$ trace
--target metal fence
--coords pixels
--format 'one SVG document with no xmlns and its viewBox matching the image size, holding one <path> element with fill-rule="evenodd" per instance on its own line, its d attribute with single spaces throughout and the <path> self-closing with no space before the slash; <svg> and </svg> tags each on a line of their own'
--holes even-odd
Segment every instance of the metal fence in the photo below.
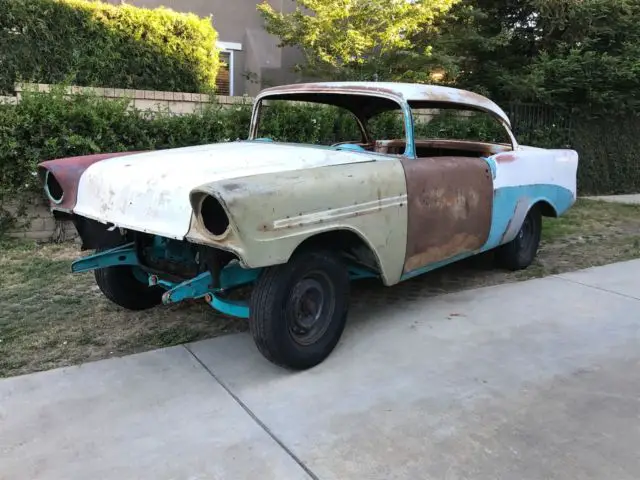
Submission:
<svg viewBox="0 0 640 480">
<path fill-rule="evenodd" d="M 572 136 L 575 125 L 576 117 L 569 112 L 561 109 L 535 104 L 524 104 L 508 104 L 506 111 L 512 123 L 513 132 L 521 143 L 543 146 L 569 146 L 572 142 Z"/>
</svg>

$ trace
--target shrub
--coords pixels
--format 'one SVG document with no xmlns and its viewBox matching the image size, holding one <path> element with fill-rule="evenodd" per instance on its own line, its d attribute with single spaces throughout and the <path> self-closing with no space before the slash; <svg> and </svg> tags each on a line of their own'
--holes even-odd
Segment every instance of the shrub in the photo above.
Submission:
<svg viewBox="0 0 640 480">
<path fill-rule="evenodd" d="M 230 106 L 211 104 L 198 113 L 184 116 L 173 116 L 167 113 L 150 114 L 128 109 L 127 100 L 114 101 L 90 95 L 65 96 L 65 88 L 57 87 L 50 93 L 25 92 L 21 102 L 16 105 L 0 104 L 0 232 L 11 217 L 5 207 L 22 198 L 32 198 L 35 192 L 42 192 L 35 174 L 37 163 L 45 160 L 93 153 L 160 149 L 227 141 L 247 138 L 251 112 L 250 103 Z M 640 167 L 636 159 L 640 146 L 640 139 L 635 133 L 640 126 L 640 119 L 627 117 L 608 120 L 575 120 L 569 135 L 550 124 L 543 128 L 538 124 L 521 124 L 530 129 L 518 129 L 518 138 L 523 144 L 554 148 L 573 147 L 580 153 L 578 180 L 580 193 L 628 193 L 640 190 Z M 281 102 L 272 102 L 266 109 L 260 135 L 271 137 L 275 140 L 327 144 L 358 138 L 357 126 L 349 114 L 338 114 L 333 108 L 305 105 L 286 105 Z M 491 141 L 505 141 L 484 116 L 461 118 L 444 113 L 427 124 L 416 123 L 416 135 L 423 138 L 469 138 Z M 402 122 L 397 114 L 387 113 L 377 117 L 369 126 L 377 138 L 398 138 L 404 135 Z"/>
<path fill-rule="evenodd" d="M 577 123 L 571 134 L 571 146 L 578 151 L 580 158 L 580 164 L 578 174 L 578 184 L 580 192 L 591 194 L 617 194 L 636 193 L 640 192 L 640 163 L 637 158 L 640 150 L 640 118 L 634 115 L 626 115 L 618 117 L 594 119 L 590 119 Z"/>
<path fill-rule="evenodd" d="M 0 93 L 12 91 L 16 81 L 54 84 L 64 82 L 87 86 L 197 92 L 213 89 L 219 64 L 219 56 L 216 47 L 217 34 L 209 19 L 161 8 L 151 10 L 124 4 L 116 6 L 97 1 L 77 0 L 0 0 Z"/>
</svg>

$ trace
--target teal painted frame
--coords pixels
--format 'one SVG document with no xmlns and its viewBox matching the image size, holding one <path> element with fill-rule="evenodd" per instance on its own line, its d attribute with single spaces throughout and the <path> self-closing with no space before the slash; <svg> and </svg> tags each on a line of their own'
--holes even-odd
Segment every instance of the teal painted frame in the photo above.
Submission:
<svg viewBox="0 0 640 480">
<path fill-rule="evenodd" d="M 88 256 L 77 260 L 72 263 L 71 268 L 72 273 L 77 273 L 89 271 L 97 269 L 115 266 L 140 266 L 134 244 L 133 242 L 127 244 Z"/>
<path fill-rule="evenodd" d="M 234 261 L 223 268 L 220 274 L 220 287 L 213 287 L 213 279 L 210 272 L 204 272 L 191 279 L 181 282 L 173 282 L 161 279 L 156 275 L 146 273 L 140 268 L 135 268 L 134 272 L 139 280 L 151 287 L 157 286 L 166 290 L 162 297 L 162 303 L 166 305 L 180 302 L 189 299 L 203 299 L 216 310 L 224 314 L 239 318 L 249 318 L 250 310 L 247 302 L 237 301 L 223 298 L 219 295 L 226 290 L 250 284 L 256 281 L 262 271 L 262 268 L 247 269 L 240 266 L 238 262 Z M 124 266 L 141 267 L 135 246 L 132 241 L 131 243 L 120 246 L 79 259 L 72 263 L 71 271 L 77 273 L 117 266 Z M 357 280 L 367 278 L 378 278 L 377 274 L 373 271 L 357 265 L 349 265 L 348 271 L 351 280 Z"/>
</svg>

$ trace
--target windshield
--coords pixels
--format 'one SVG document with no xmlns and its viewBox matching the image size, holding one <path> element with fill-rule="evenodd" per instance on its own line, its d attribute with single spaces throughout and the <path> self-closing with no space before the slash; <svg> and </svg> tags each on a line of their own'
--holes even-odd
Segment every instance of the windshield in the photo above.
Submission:
<svg viewBox="0 0 640 480">
<path fill-rule="evenodd" d="M 364 139 L 357 117 L 347 109 L 335 106 L 288 100 L 269 100 L 261 105 L 255 138 L 268 139 L 275 141 L 329 146 L 341 143 L 363 143 Z"/>
</svg>

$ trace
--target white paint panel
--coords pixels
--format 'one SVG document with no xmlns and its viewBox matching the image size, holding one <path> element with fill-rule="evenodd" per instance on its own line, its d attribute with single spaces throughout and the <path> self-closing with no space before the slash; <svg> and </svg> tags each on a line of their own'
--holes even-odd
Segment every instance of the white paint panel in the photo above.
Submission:
<svg viewBox="0 0 640 480">
<path fill-rule="evenodd" d="M 94 164 L 86 170 L 80 179 L 75 213 L 105 223 L 112 223 L 120 227 L 181 239 L 187 234 L 190 224 L 192 210 L 189 198 L 191 190 L 206 183 L 243 177 L 259 174 L 280 172 L 319 167 L 373 161 L 371 156 L 360 153 L 260 142 L 233 142 L 152 152 L 111 159 Z"/>
<path fill-rule="evenodd" d="M 578 155 L 575 151 L 566 149 L 558 150 L 549 150 L 522 146 L 514 152 L 501 153 L 493 157 L 496 161 L 496 176 L 494 182 L 494 189 L 509 187 L 529 185 L 547 184 L 560 186 L 576 194 L 576 176 L 578 161 Z"/>
</svg>

